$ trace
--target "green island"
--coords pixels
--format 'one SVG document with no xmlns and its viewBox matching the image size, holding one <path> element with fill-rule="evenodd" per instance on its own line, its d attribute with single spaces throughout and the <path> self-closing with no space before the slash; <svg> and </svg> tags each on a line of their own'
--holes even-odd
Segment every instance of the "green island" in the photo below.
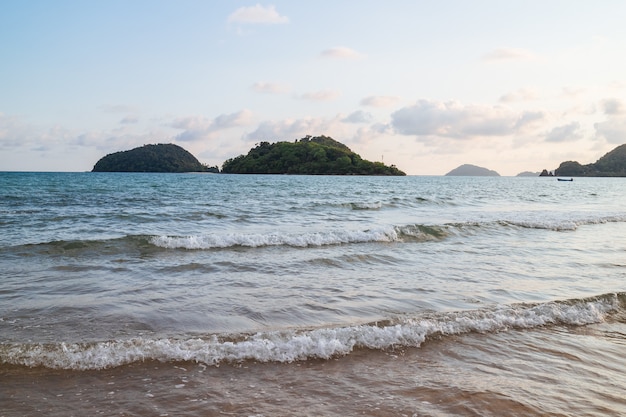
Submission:
<svg viewBox="0 0 626 417">
<path fill-rule="evenodd" d="M 262 142 L 250 150 L 247 155 L 242 155 L 225 161 L 222 167 L 222 173 L 251 174 L 287 174 L 310 175 L 365 175 L 398 176 L 407 175 L 394 165 L 388 166 L 381 162 L 372 162 L 363 159 L 343 144 L 327 136 L 306 137 L 292 142 L 281 141 L 276 143 Z"/>
<path fill-rule="evenodd" d="M 223 163 L 221 173 L 246 174 L 290 174 L 331 175 L 363 175 L 402 176 L 407 175 L 394 165 L 388 166 L 380 162 L 371 162 L 363 159 L 343 144 L 327 136 L 307 137 L 291 142 L 282 141 L 274 143 L 262 142 L 250 150 L 248 154 L 229 159 Z M 161 172 L 165 173 L 202 172 L 220 173 L 218 166 L 210 167 L 201 163 L 190 153 L 178 145 L 170 144 L 153 144 L 109 154 L 99 160 L 95 165 L 91 172 Z"/>
<path fill-rule="evenodd" d="M 190 153 L 178 145 L 170 144 L 151 144 L 125 151 L 122 151 L 109 154 L 99 160 L 95 165 L 92 172 L 165 172 L 170 173 L 193 172 L 219 172 L 218 167 L 209 167 L 201 163 Z"/>
<path fill-rule="evenodd" d="M 626 143 L 614 149 L 599 159 L 594 163 L 583 165 L 575 161 L 566 161 L 561 163 L 559 167 L 555 170 L 554 176 L 600 177 L 626 177 Z"/>
</svg>

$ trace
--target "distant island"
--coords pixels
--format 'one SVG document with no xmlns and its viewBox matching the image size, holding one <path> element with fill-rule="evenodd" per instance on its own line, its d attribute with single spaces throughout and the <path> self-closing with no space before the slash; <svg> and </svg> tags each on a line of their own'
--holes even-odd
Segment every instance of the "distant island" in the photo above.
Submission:
<svg viewBox="0 0 626 417">
<path fill-rule="evenodd" d="M 570 161 L 562 162 L 559 167 L 555 170 L 555 176 L 602 177 L 626 177 L 626 143 L 614 149 L 599 159 L 594 163 L 583 165 L 575 161 Z"/>
<path fill-rule="evenodd" d="M 497 172 L 489 169 L 469 164 L 464 164 L 452 170 L 444 175 L 449 176 L 501 176 Z"/>
<path fill-rule="evenodd" d="M 327 136 L 307 137 L 291 142 L 281 141 L 276 143 L 262 142 L 250 150 L 247 155 L 242 155 L 226 160 L 222 167 L 222 173 L 247 174 L 298 174 L 321 175 L 369 175 L 400 176 L 407 175 L 393 165 L 388 166 L 381 162 L 371 162 L 363 159 L 343 144 Z"/>
<path fill-rule="evenodd" d="M 109 154 L 99 160 L 95 165 L 92 172 L 149 172 L 170 173 L 193 172 L 219 172 L 218 167 L 209 167 L 200 163 L 193 155 L 181 147 L 173 144 L 155 144 L 153 145 L 147 145 L 129 150 Z"/>
<path fill-rule="evenodd" d="M 541 176 L 541 173 L 539 172 L 535 172 L 525 171 L 520 173 L 519 173 L 515 176 L 520 177 L 534 177 Z"/>
</svg>

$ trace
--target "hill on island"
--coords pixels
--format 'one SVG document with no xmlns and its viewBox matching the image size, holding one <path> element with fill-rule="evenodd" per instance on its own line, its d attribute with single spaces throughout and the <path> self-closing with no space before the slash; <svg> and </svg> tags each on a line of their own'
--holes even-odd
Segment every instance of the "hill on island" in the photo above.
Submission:
<svg viewBox="0 0 626 417">
<path fill-rule="evenodd" d="M 226 160 L 222 167 L 222 173 L 251 174 L 298 174 L 321 175 L 382 175 L 399 176 L 407 175 L 393 165 L 387 166 L 381 162 L 371 162 L 363 159 L 343 144 L 327 136 L 307 137 L 291 142 L 282 141 L 274 143 L 262 142 L 250 150 L 247 155 L 242 155 Z"/>
<path fill-rule="evenodd" d="M 559 167 L 555 170 L 555 175 L 562 176 L 597 177 L 626 177 L 626 143 L 614 149 L 599 159 L 594 163 L 583 165 L 575 161 L 570 161 L 562 162 Z"/>
<path fill-rule="evenodd" d="M 489 169 L 469 164 L 464 164 L 452 170 L 444 175 L 449 176 L 501 176 L 497 172 Z"/>
<path fill-rule="evenodd" d="M 170 173 L 193 172 L 218 172 L 218 167 L 208 167 L 202 164 L 190 153 L 181 147 L 173 144 L 158 144 L 154 145 L 147 145 L 129 150 L 112 153 L 107 155 L 99 160 L 95 165 L 92 172 L 161 172 Z"/>
</svg>

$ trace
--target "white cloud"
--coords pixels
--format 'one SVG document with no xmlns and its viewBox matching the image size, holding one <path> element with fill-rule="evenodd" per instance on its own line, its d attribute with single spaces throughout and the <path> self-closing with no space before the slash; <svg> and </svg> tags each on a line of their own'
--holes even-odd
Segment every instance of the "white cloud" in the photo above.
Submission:
<svg viewBox="0 0 626 417">
<path fill-rule="evenodd" d="M 615 144 L 621 144 L 625 142 L 626 134 L 626 117 L 612 117 L 607 120 L 603 122 L 595 123 L 594 126 L 596 133 L 597 137 L 603 138 L 610 143 Z"/>
<path fill-rule="evenodd" d="M 624 102 L 619 99 L 615 98 L 610 98 L 608 99 L 602 100 L 601 104 L 603 109 L 604 113 L 608 115 L 618 115 L 626 113 L 626 107 L 624 104 Z"/>
<path fill-rule="evenodd" d="M 506 103 L 513 102 L 528 101 L 537 100 L 539 97 L 537 90 L 529 88 L 523 88 L 512 92 L 507 93 L 500 97 L 499 101 Z"/>
<path fill-rule="evenodd" d="M 250 110 L 245 109 L 238 112 L 226 115 L 220 115 L 214 119 L 214 125 L 213 129 L 216 130 L 226 129 L 231 127 L 244 126 L 250 124 L 252 120 L 253 114 Z"/>
<path fill-rule="evenodd" d="M 583 136 L 580 130 L 581 128 L 580 123 L 574 121 L 566 125 L 560 126 L 554 128 L 547 134 L 546 139 L 547 142 L 554 142 L 558 143 L 563 142 L 570 142 L 576 140 L 582 139 Z"/>
<path fill-rule="evenodd" d="M 545 123 L 547 119 L 547 114 L 542 111 L 525 111 L 518 115 L 518 118 L 514 128 L 518 131 L 525 131 L 529 129 L 541 127 Z"/>
<path fill-rule="evenodd" d="M 250 88 L 254 91 L 259 93 L 276 94 L 281 94 L 288 93 L 290 89 L 286 86 L 282 84 L 278 83 L 266 82 L 257 82 Z"/>
<path fill-rule="evenodd" d="M 586 93 L 586 89 L 585 88 L 577 87 L 564 87 L 561 92 L 561 96 L 565 98 L 576 98 Z"/>
<path fill-rule="evenodd" d="M 137 117 L 131 116 L 126 116 L 128 117 L 124 117 L 121 121 L 120 119 L 120 124 L 136 124 L 140 121 L 139 120 Z"/>
<path fill-rule="evenodd" d="M 439 136 L 453 138 L 467 138 L 479 136 L 506 136 L 537 125 L 544 117 L 543 112 L 517 112 L 507 107 L 501 106 L 465 105 L 457 101 L 443 101 L 420 100 L 414 105 L 403 108 L 391 114 L 392 120 L 391 124 L 396 132 L 405 135 L 428 136 Z"/>
<path fill-rule="evenodd" d="M 342 119 L 342 122 L 349 123 L 367 123 L 371 121 L 372 121 L 373 117 L 370 113 L 365 112 L 361 110 L 359 110 L 352 113 L 346 117 Z"/>
<path fill-rule="evenodd" d="M 530 51 L 525 49 L 515 48 L 497 48 L 483 56 L 483 60 L 490 62 L 498 61 L 521 60 L 530 60 L 535 59 L 535 55 Z"/>
<path fill-rule="evenodd" d="M 360 104 L 364 106 L 377 107 L 386 107 L 391 106 L 396 104 L 400 99 L 399 97 L 391 96 L 368 96 L 361 100 Z"/>
<path fill-rule="evenodd" d="M 320 90 L 322 91 L 311 92 L 305 93 L 298 96 L 297 97 L 304 100 L 317 101 L 331 101 L 336 99 L 341 96 L 341 92 L 334 90 Z"/>
<path fill-rule="evenodd" d="M 245 109 L 236 113 L 221 115 L 213 119 L 200 116 L 192 116 L 175 119 L 169 126 L 184 131 L 175 136 L 175 140 L 186 142 L 208 139 L 216 132 L 235 127 L 245 126 L 251 123 L 253 115 L 251 111 Z"/>
<path fill-rule="evenodd" d="M 321 52 L 320 56 L 324 58 L 329 58 L 350 59 L 359 59 L 365 56 L 356 51 L 350 48 L 346 47 L 334 47 L 325 50 Z"/>
<path fill-rule="evenodd" d="M 288 17 L 279 14 L 273 5 L 263 6 L 257 3 L 255 6 L 243 7 L 236 9 L 228 18 L 228 22 L 248 24 L 279 24 L 288 23 L 289 21 Z"/>
<path fill-rule="evenodd" d="M 259 124 L 256 130 L 246 135 L 246 139 L 254 142 L 261 141 L 280 141 L 298 139 L 308 135 L 328 135 L 340 141 L 344 138 L 350 136 L 353 131 L 352 125 L 341 122 L 344 118 L 339 115 L 332 118 L 315 118 L 311 117 L 296 119 L 287 119 L 276 121 L 266 121 Z"/>
</svg>

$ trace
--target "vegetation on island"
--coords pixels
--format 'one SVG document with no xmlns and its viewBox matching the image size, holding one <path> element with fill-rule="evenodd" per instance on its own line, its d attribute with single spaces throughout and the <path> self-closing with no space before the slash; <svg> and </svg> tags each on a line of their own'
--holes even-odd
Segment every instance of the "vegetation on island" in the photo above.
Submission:
<svg viewBox="0 0 626 417">
<path fill-rule="evenodd" d="M 394 165 L 388 166 L 381 162 L 373 162 L 365 160 L 345 145 L 327 136 L 307 137 L 291 142 L 281 141 L 276 143 L 262 142 L 250 150 L 247 155 L 242 155 L 226 160 L 222 167 L 222 173 L 249 174 L 299 174 L 322 175 L 381 175 L 398 176 L 407 175 Z"/>
<path fill-rule="evenodd" d="M 157 172 L 170 173 L 193 172 L 219 172 L 218 167 L 209 167 L 201 163 L 190 153 L 181 147 L 173 144 L 157 144 L 153 145 L 147 145 L 129 150 L 112 153 L 107 155 L 99 160 L 95 165 L 92 172 Z"/>
<path fill-rule="evenodd" d="M 575 161 L 566 161 L 561 163 L 554 173 L 557 176 L 600 177 L 626 177 L 626 143 L 614 149 L 599 159 L 594 163 L 583 165 Z"/>
</svg>

